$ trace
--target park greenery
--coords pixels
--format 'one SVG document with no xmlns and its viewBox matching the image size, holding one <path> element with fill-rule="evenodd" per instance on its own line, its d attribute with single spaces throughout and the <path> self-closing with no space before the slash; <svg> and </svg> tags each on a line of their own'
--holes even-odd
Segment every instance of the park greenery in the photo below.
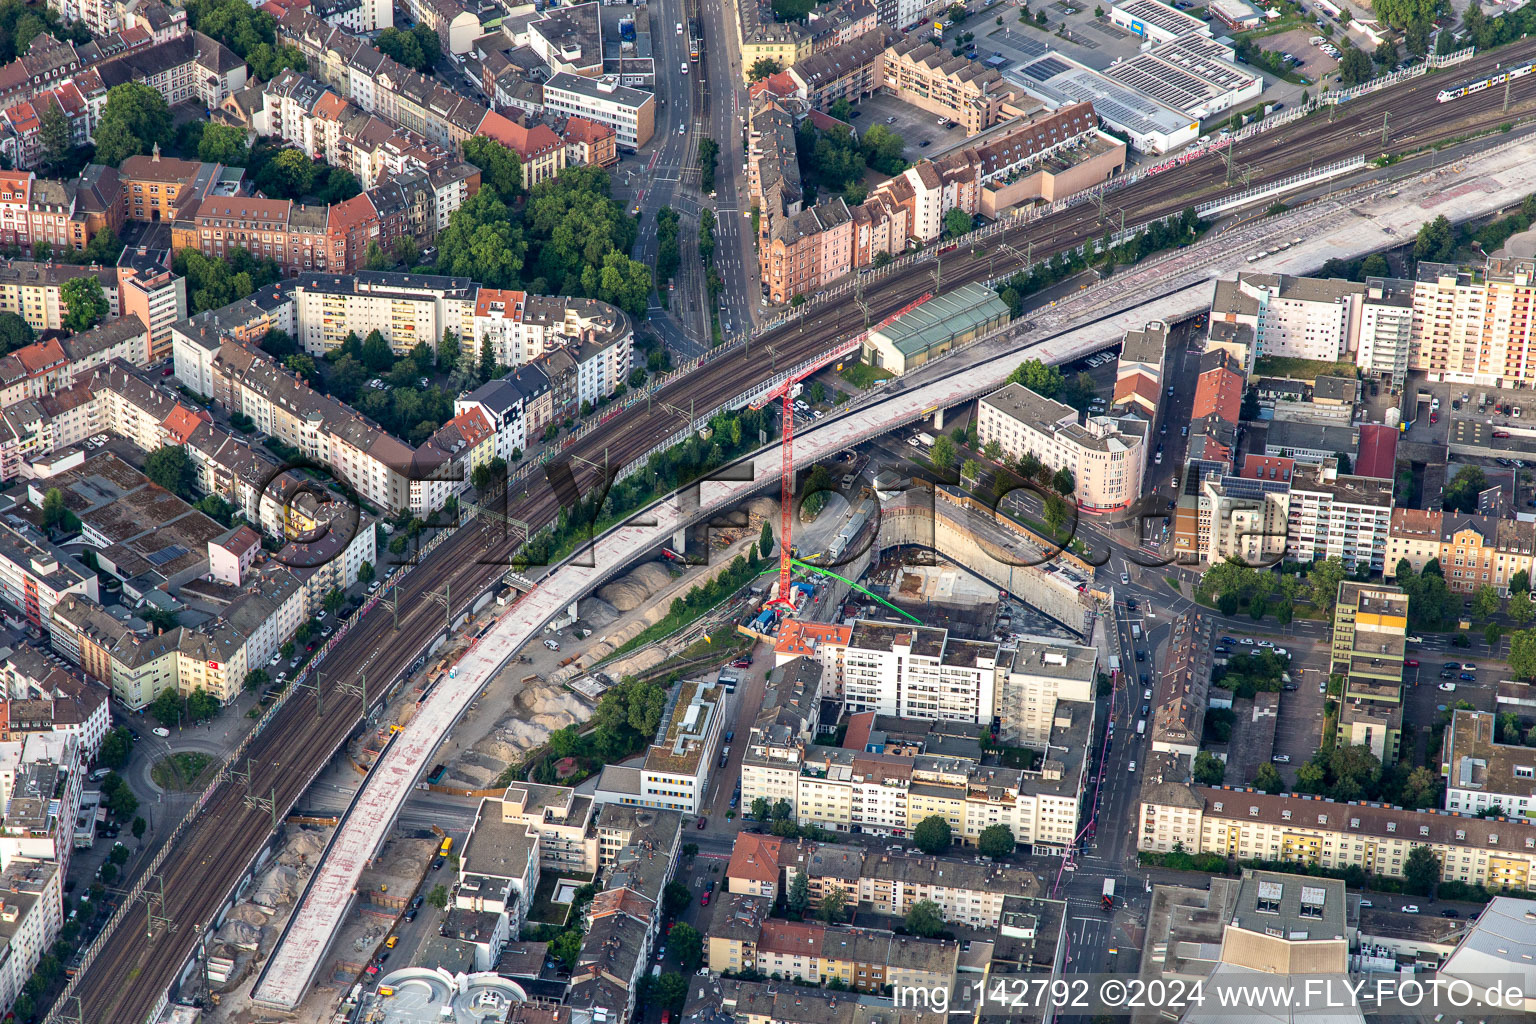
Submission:
<svg viewBox="0 0 1536 1024">
<path fill-rule="evenodd" d="M 143 471 L 150 481 L 183 499 L 190 502 L 198 472 L 182 446 L 163 445 L 150 452 L 146 458 Z"/>
<path fill-rule="evenodd" d="M 116 167 L 127 157 L 149 153 L 156 147 L 168 147 L 174 137 L 171 114 L 163 96 L 159 91 L 139 82 L 127 82 L 109 88 L 101 117 L 94 133 L 96 162 Z"/>
<path fill-rule="evenodd" d="M 453 213 L 448 227 L 438 236 L 438 268 L 441 273 L 467 277 L 493 288 L 524 288 L 535 293 L 580 295 L 606 301 L 638 317 L 644 312 L 652 285 L 651 268 L 628 257 L 639 228 L 622 203 L 611 197 L 610 177 L 604 167 L 570 167 L 557 178 L 537 184 L 525 195 L 511 191 L 513 178 L 504 171 L 517 159 L 510 152 L 497 155 L 496 163 L 504 169 L 496 187 L 483 188 Z M 501 144 L 486 140 L 477 151 L 494 154 Z"/>
<path fill-rule="evenodd" d="M 67 280 L 60 286 L 60 299 L 66 309 L 62 324 L 72 332 L 86 331 L 100 323 L 106 316 L 110 308 L 99 279 L 93 272 Z"/>
<path fill-rule="evenodd" d="M 583 727 L 571 725 L 552 732 L 532 771 L 536 782 L 555 783 L 554 763 L 571 757 L 580 762 L 596 764 L 616 763 L 644 749 L 656 733 L 666 702 L 666 687 L 661 683 L 626 678 L 604 693 L 590 721 Z"/>
<path fill-rule="evenodd" d="M 663 206 L 657 213 L 657 233 L 658 241 L 656 269 L 656 283 L 658 288 L 665 295 L 666 290 L 663 286 L 676 275 L 680 265 L 679 228 L 679 214 L 669 206 Z"/>
<path fill-rule="evenodd" d="M 245 249 L 237 247 L 230 251 L 221 259 L 208 258 L 194 248 L 188 247 L 178 252 L 173 261 L 173 270 L 186 279 L 187 298 L 193 314 L 222 307 L 249 296 L 259 288 L 277 282 L 282 276 L 281 267 L 271 258 L 251 256 Z"/>
</svg>

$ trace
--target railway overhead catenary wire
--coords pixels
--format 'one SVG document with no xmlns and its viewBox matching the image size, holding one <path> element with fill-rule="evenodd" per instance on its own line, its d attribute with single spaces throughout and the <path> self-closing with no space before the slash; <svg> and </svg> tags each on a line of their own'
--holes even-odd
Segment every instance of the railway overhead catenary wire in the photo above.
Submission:
<svg viewBox="0 0 1536 1024">
<path fill-rule="evenodd" d="M 399 628 L 388 615 L 365 615 L 327 658 L 322 717 L 307 700 L 291 700 L 250 748 L 253 792 L 272 793 L 284 810 L 292 805 L 360 719 L 361 701 L 341 695 L 335 685 L 353 681 L 365 663 L 371 680 L 393 681 L 444 628 L 443 609 L 426 597 L 448 585 L 460 610 L 504 572 L 517 539 L 471 528 L 462 529 L 401 581 Z M 147 1019 L 269 832 L 270 815 L 245 805 L 243 788 L 230 784 L 217 790 L 158 870 L 166 885 L 162 913 L 178 925 L 148 939 L 144 905 L 132 907 L 71 990 L 86 1021 L 130 1024 Z M 1379 151 L 1379 126 L 1385 109 L 1415 148 L 1526 117 L 1536 110 L 1529 78 L 1516 83 L 1516 98 L 1507 112 L 1497 89 L 1442 105 L 1436 97 L 1442 76 L 1426 76 L 1337 107 L 1331 121 L 1321 113 L 1240 142 L 1236 159 L 1253 168 L 1253 185 L 1277 180 L 1314 162 Z M 815 308 L 753 341 L 772 346 L 776 362 L 792 365 L 863 329 L 865 318 L 882 319 L 933 285 L 933 262 L 921 261 L 873 276 L 861 291 L 868 313 L 847 302 Z M 1120 209 L 1131 210 L 1127 226 L 1168 216 L 1218 193 L 1225 174 L 1225 159 L 1219 156 L 1186 164 L 1115 192 L 1109 213 L 1118 222 Z M 744 395 L 774 372 L 738 347 L 704 363 L 662 394 L 674 406 L 689 398 L 701 412 Z M 678 425 L 671 412 L 637 403 L 601 430 L 579 439 L 568 451 L 596 463 L 608 447 L 611 466 L 620 467 L 674 434 Z M 1093 240 L 1102 233 L 1098 205 L 1085 203 L 993 237 L 1040 258 Z M 1020 266 L 1016 256 L 996 260 L 989 246 L 972 255 L 963 244 L 943 260 L 940 290 L 1011 273 Z M 560 504 L 551 486 L 542 478 L 528 480 L 525 494 L 509 502 L 505 515 L 535 526 L 553 521 Z M 1497 62 L 1536 56 L 1535 38 L 1474 58 L 1455 69 L 1459 79 L 1491 70 Z M 588 464 L 573 463 L 570 468 L 584 494 L 598 475 Z M 73 998 L 56 1002 L 49 1020 L 61 1023 L 77 1006 Z"/>
</svg>

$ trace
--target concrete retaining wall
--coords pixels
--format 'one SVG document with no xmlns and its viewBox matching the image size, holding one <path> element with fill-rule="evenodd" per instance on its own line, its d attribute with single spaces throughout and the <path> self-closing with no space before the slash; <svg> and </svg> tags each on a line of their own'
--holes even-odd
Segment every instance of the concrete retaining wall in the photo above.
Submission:
<svg viewBox="0 0 1536 1024">
<path fill-rule="evenodd" d="M 1089 617 L 1093 611 L 1093 604 L 1071 586 L 1038 568 L 1017 565 L 1018 556 L 1004 551 L 979 536 L 954 516 L 954 509 L 941 504 L 937 508 L 908 505 L 883 509 L 878 545 L 882 549 L 898 545 L 910 545 L 928 548 L 957 563 L 1025 603 L 1083 636 L 1087 635 Z"/>
</svg>

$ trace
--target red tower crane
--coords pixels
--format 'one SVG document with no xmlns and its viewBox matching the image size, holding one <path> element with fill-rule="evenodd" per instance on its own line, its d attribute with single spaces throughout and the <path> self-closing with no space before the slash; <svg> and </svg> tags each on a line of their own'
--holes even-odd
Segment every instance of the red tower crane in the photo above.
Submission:
<svg viewBox="0 0 1536 1024">
<path fill-rule="evenodd" d="M 816 356 L 790 370 L 784 380 L 750 403 L 751 409 L 761 409 L 774 400 L 782 400 L 781 499 L 780 559 L 778 596 L 773 603 L 793 608 L 790 592 L 792 553 L 792 521 L 794 482 L 793 437 L 793 401 L 795 388 L 800 382 L 837 360 L 859 351 L 869 332 L 865 330 L 824 353 Z M 882 326 L 927 301 L 932 293 L 926 293 L 876 325 Z"/>
</svg>

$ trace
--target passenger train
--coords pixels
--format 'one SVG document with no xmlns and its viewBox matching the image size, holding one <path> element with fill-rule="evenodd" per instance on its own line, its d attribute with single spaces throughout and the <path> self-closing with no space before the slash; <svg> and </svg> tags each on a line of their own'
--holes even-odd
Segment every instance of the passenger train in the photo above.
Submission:
<svg viewBox="0 0 1536 1024">
<path fill-rule="evenodd" d="M 1536 61 L 1529 61 L 1504 70 L 1497 70 L 1491 75 L 1441 90 L 1437 97 L 1439 102 L 1444 103 L 1491 88 L 1530 74 L 1536 69 Z"/>
</svg>

